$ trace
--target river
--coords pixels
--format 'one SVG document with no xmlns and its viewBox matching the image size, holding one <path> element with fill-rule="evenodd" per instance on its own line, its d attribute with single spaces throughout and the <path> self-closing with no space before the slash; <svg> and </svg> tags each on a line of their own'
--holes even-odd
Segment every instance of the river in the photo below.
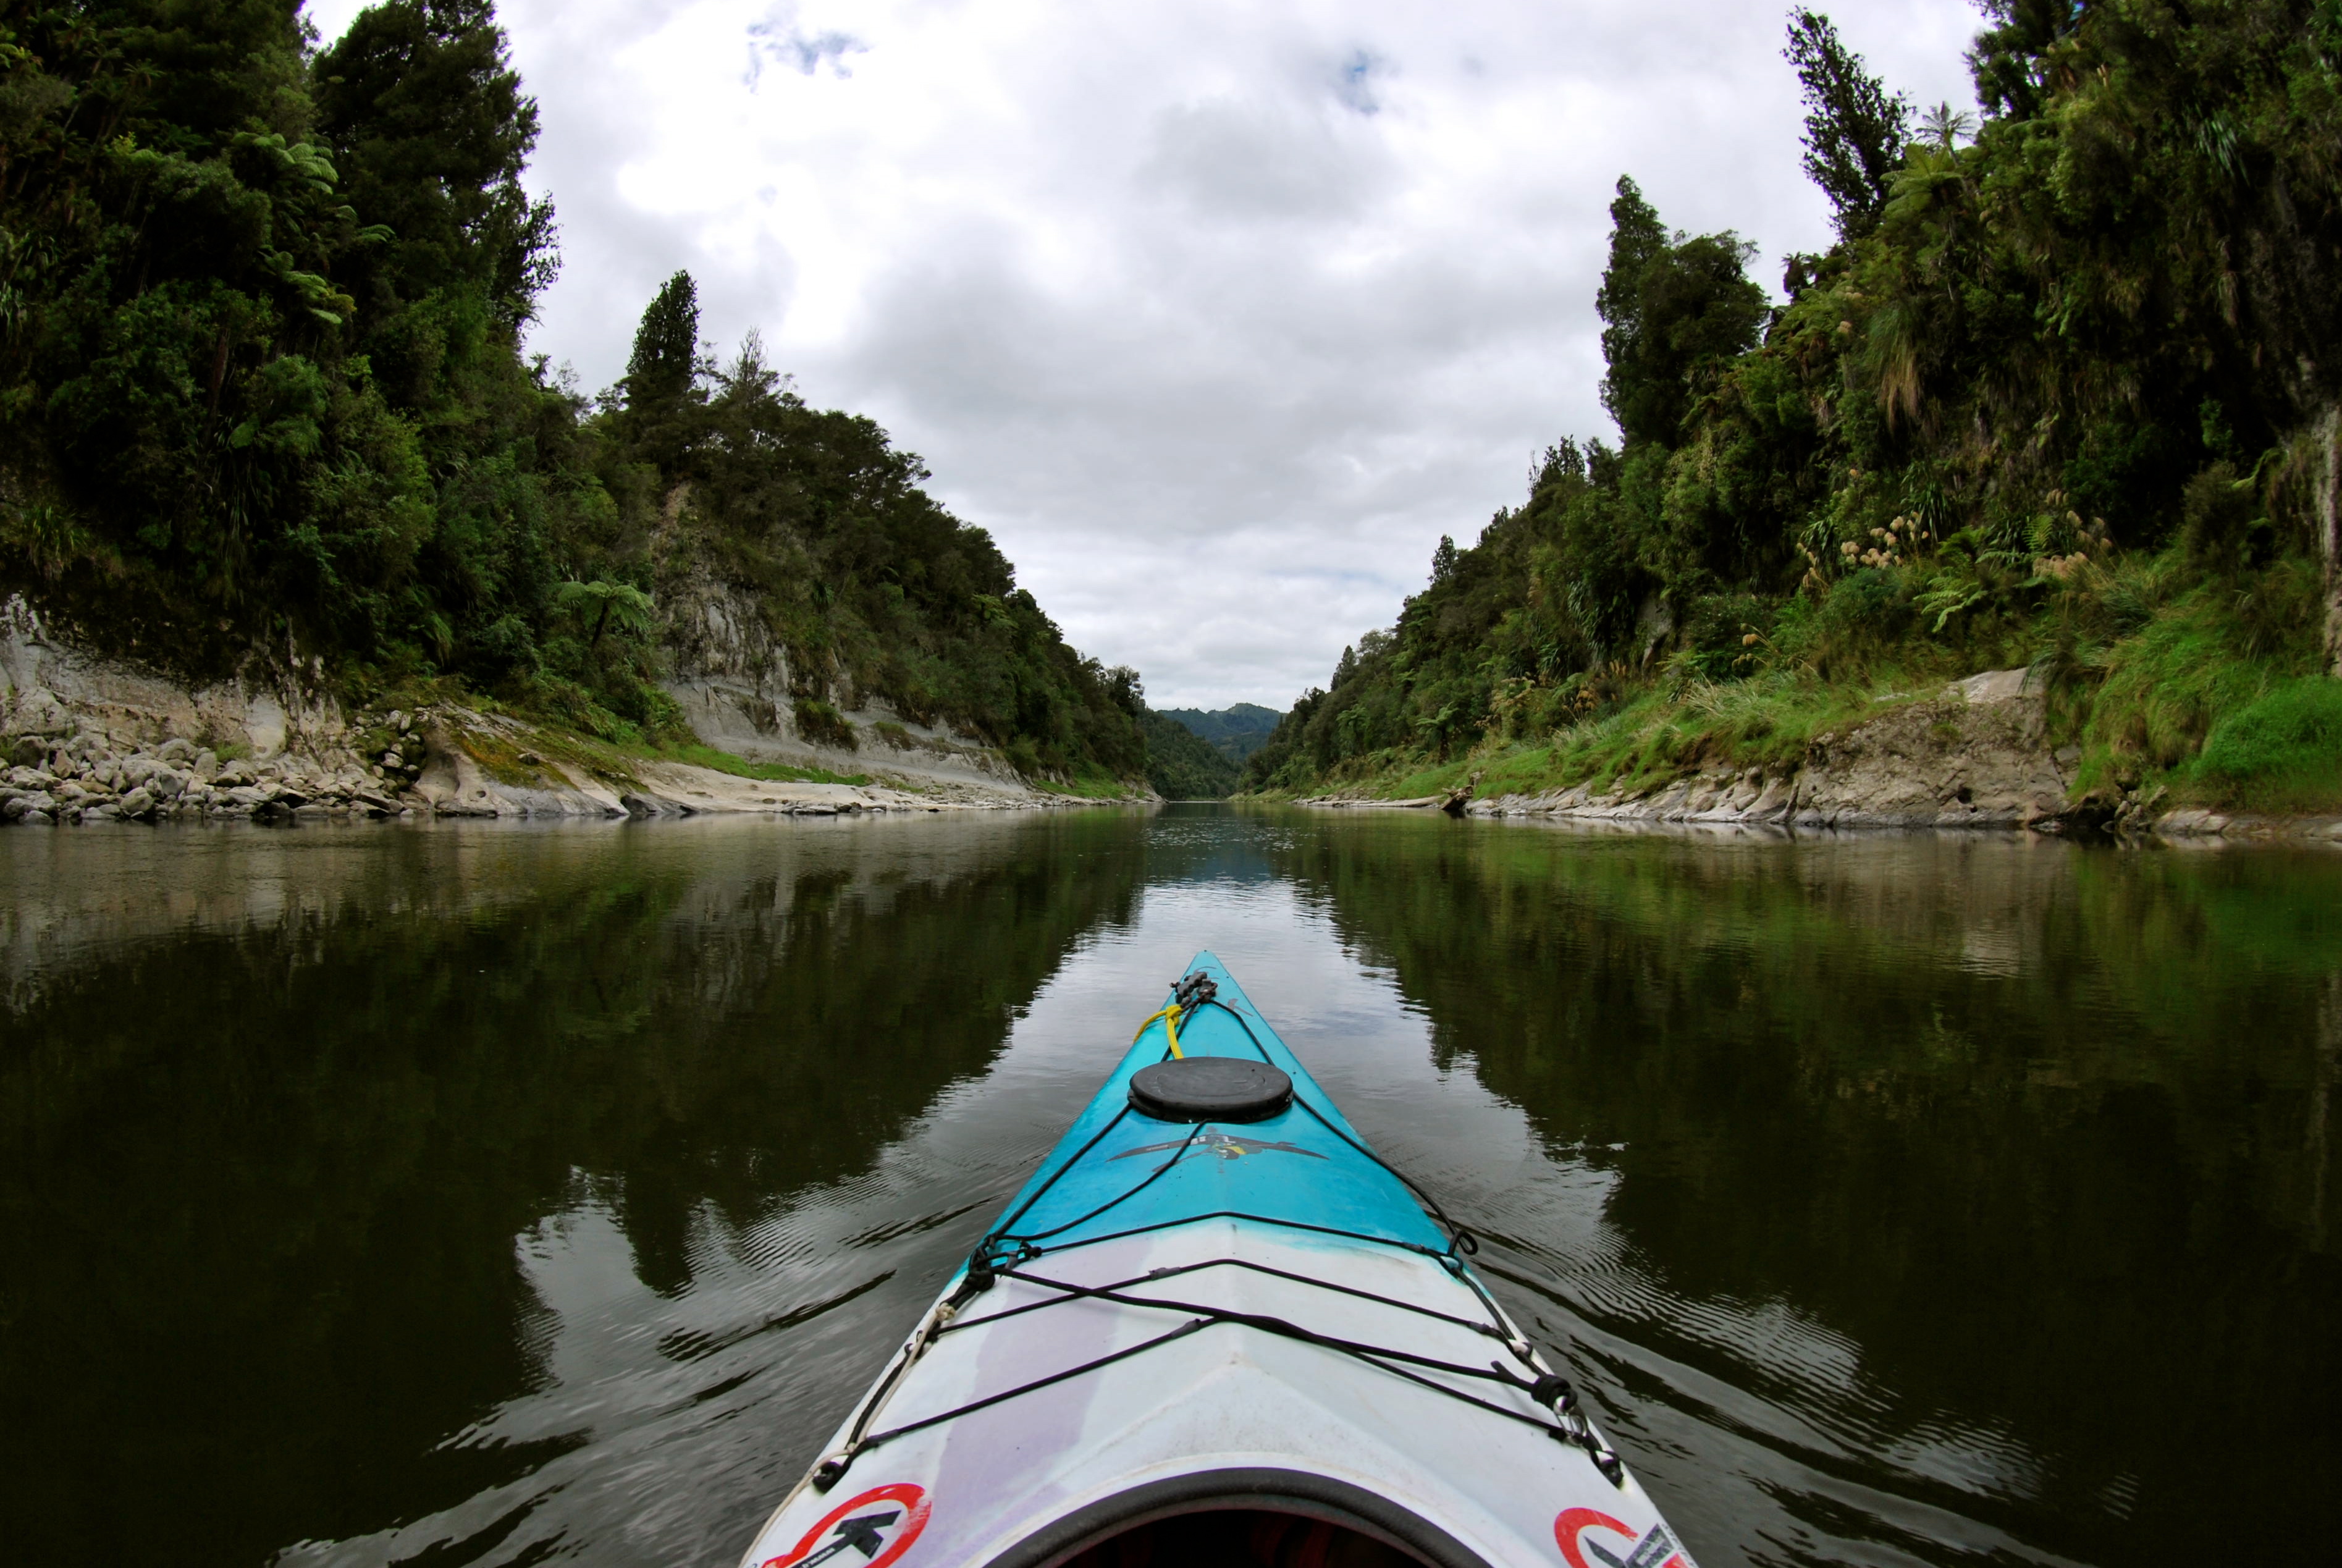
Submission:
<svg viewBox="0 0 2342 1568">
<path fill-rule="evenodd" d="M 2335 1084 L 2342 1067 L 2342 854 L 2116 850 L 2004 836 L 1816 840 L 1607 834 L 1547 824 L 1180 806 L 1140 813 L 565 826 L 9 830 L 0 853 L 0 1527 L 17 1563 L 728 1564 L 989 1220 L 1083 1104 L 1196 949 L 1215 949 L 1366 1136 L 1485 1239 L 1479 1265 L 1506 1305 L 1576 1373 L 1596 1415 L 1706 1568 L 1798 1563 L 2124 1564 L 2315 1553 L 2342 1521 L 2342 1278 L 2335 1242 Z"/>
</svg>

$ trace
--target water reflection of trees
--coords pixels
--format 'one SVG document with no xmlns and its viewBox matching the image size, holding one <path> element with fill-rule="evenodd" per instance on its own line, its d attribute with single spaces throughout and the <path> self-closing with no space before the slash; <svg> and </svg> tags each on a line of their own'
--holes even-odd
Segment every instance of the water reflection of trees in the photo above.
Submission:
<svg viewBox="0 0 2342 1568">
<path fill-rule="evenodd" d="M 420 1455 L 535 1378 L 514 1239 L 590 1179 L 619 1215 L 644 1283 L 666 1293 L 689 1284 L 694 1223 L 753 1222 L 804 1186 L 850 1177 L 949 1083 L 986 1067 L 1017 1012 L 1085 932 L 1130 916 L 1140 860 L 1130 822 L 1081 818 L 784 830 L 422 834 L 356 847 L 319 835 L 248 836 L 235 854 L 127 835 L 54 873 L 52 919 L 27 913 L 42 880 L 13 865 L 10 988 L 0 1054 L 0 1514 L 43 1561 L 79 1560 L 165 1533 L 204 1538 L 215 1557 L 257 1560 L 290 1538 L 350 1535 L 523 1473 L 544 1454 L 469 1448 Z"/>
<path fill-rule="evenodd" d="M 2228 1447 L 2222 1482 L 2247 1494 L 2247 1515 L 2296 1520 L 2330 1490 L 2337 1448 L 2327 1426 L 2341 1365 L 2330 1330 L 2342 1289 L 2326 1211 L 2335 1154 L 2326 1128 L 2342 1027 L 2342 859 L 2123 854 L 1997 840 L 1907 840 L 1799 847 L 1378 821 L 1333 825 L 1283 850 L 1284 868 L 1328 904 L 1341 930 L 1428 1012 L 1436 1050 L 1525 1109 L 1546 1138 L 1618 1174 L 1608 1213 L 1676 1298 L 1790 1302 L 1857 1343 L 1885 1429 L 1915 1433 L 1940 1411 L 1985 1415 L 2059 1462 L 2045 1498 L 2068 1518 L 2111 1526 L 2104 1487 L 2139 1491 L 2124 1541 L 2183 1543 L 2177 1514 L 2200 1490 L 2203 1447 L 2179 1434 L 2197 1421 Z M 1716 1361 L 1689 1332 L 1672 1352 Z"/>
</svg>

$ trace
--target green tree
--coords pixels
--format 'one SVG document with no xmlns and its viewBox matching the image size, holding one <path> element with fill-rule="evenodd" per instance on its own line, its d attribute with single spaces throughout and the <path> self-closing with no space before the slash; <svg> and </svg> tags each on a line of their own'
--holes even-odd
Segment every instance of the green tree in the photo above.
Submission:
<svg viewBox="0 0 2342 1568">
<path fill-rule="evenodd" d="M 2054 45 L 2074 34 L 2084 9 L 2079 0 L 1979 0 L 1980 7 L 1994 24 L 1977 35 L 1967 56 L 1977 85 L 1978 97 L 1988 114 L 2017 121 L 2033 119 L 2039 113 L 2050 85 L 2045 63 Z"/>
<path fill-rule="evenodd" d="M 628 406 L 647 412 L 666 409 L 681 400 L 693 385 L 697 365 L 698 308 L 696 284 L 687 271 L 678 271 L 664 285 L 643 314 L 633 344 L 625 383 Z"/>
<path fill-rule="evenodd" d="M 1664 412 L 1646 409 L 1643 387 L 1620 367 L 1636 360 L 1646 336 L 1641 281 L 1645 272 L 1667 246 L 1667 234 L 1655 208 L 1644 198 L 1632 176 L 1621 175 L 1609 211 L 1613 225 L 1607 261 L 1596 298 L 1596 313 L 1604 325 L 1600 339 L 1607 371 L 1602 387 L 1603 404 L 1624 432 L 1632 424 L 1636 432 L 1671 437 L 1674 431 Z"/>
<path fill-rule="evenodd" d="M 806 705 L 868 696 L 990 739 L 1035 773 L 1140 774 L 1136 687 L 1069 648 L 988 536 L 955 520 L 918 488 L 926 471 L 869 420 L 806 408 L 750 342 L 726 377 L 697 359 L 696 291 L 677 274 L 647 311 L 621 406 L 597 409 L 522 356 L 519 335 L 554 267 L 552 208 L 523 185 L 538 121 L 487 0 L 383 0 L 312 58 L 288 0 L 113 0 L 107 5 L 0 11 L 0 590 L 21 589 L 86 637 L 146 660 L 215 674 L 250 657 L 324 654 L 357 684 L 452 675 L 617 740 L 671 731 L 681 720 L 662 689 L 652 590 L 718 584 L 749 592 Z"/>
<path fill-rule="evenodd" d="M 1970 56 L 1986 115 L 1973 135 L 1947 105 L 1910 142 L 1904 110 L 1813 11 L 1794 14 L 1790 42 L 1807 95 L 1808 158 L 1844 221 L 1827 255 L 1790 258 L 1788 305 L 1769 316 L 1740 275 L 1736 241 L 1670 236 L 1631 181 L 1621 182 L 1598 305 L 1608 371 L 1602 391 L 1625 444 L 1574 449 L 1410 602 L 1376 654 L 1346 659 L 1332 689 L 1290 714 L 1253 777 L 1283 786 L 1445 754 L 1471 734 L 1531 737 L 1641 699 L 1646 682 L 1720 681 L 1759 671 L 1785 686 L 1893 671 L 1898 683 L 2040 661 L 2107 760 L 2080 764 L 2086 779 L 2186 767 L 2237 701 L 2329 665 L 2309 593 L 2342 583 L 2317 544 L 2328 523 L 2332 411 L 2342 403 L 2342 10 L 2311 0 L 2233 0 L 2201 7 L 1995 0 Z M 1652 740 L 1642 766 L 1783 743 L 1768 712 L 1739 732 L 1694 716 Z"/>
<path fill-rule="evenodd" d="M 315 140 L 298 30 L 292 10 L 263 0 L 128 3 L 95 8 L 11 9 L 0 42 L 0 231 L 7 238 L 0 272 L 0 531 L 24 547 L 36 531 L 51 541 L 41 574 L 50 601 L 69 615 L 139 641 L 149 656 L 215 666 L 234 642 L 273 620 L 335 636 L 358 602 L 405 570 L 428 521 L 411 443 L 373 389 L 342 374 L 355 301 L 336 283 L 341 261 L 371 238 L 344 197 L 330 151 Z"/>
<path fill-rule="evenodd" d="M 556 591 L 555 599 L 562 608 L 589 625 L 588 654 L 597 649 L 606 632 L 614 626 L 624 634 L 643 635 L 653 630 L 655 604 L 650 595 L 632 584 L 599 579 L 590 582 L 565 581 Z"/>
<path fill-rule="evenodd" d="M 1240 772 L 1236 764 L 1175 719 L 1150 709 L 1142 709 L 1137 718 L 1146 743 L 1146 776 L 1153 788 L 1167 800 L 1226 798 L 1234 790 Z"/>
<path fill-rule="evenodd" d="M 1801 6 L 1791 11 L 1785 55 L 1797 71 L 1806 108 L 1804 169 L 1830 200 L 1839 235 L 1849 239 L 1870 230 L 1889 198 L 1892 177 L 1901 162 L 1911 111 L 1903 95 L 1889 94 L 1880 80 L 1866 72 L 1861 57 L 1845 46 L 1828 17 Z"/>
<path fill-rule="evenodd" d="M 1972 135 L 1976 128 L 1974 117 L 1963 111 L 1956 111 L 1947 101 L 1942 101 L 1921 118 L 1920 129 L 1927 142 L 1938 151 L 1947 153 L 1957 150 L 1962 139 Z"/>
<path fill-rule="evenodd" d="M 313 70 L 317 123 L 344 174 L 346 197 L 365 222 L 388 230 L 382 243 L 356 250 L 346 265 L 354 293 L 378 313 L 440 290 L 469 285 L 481 291 L 507 332 L 525 321 L 555 267 L 554 214 L 549 200 L 530 198 L 521 178 L 538 134 L 537 105 L 525 93 L 488 0 L 385 0 L 358 15 L 345 35 L 320 54 Z"/>
<path fill-rule="evenodd" d="M 696 284 L 686 271 L 678 271 L 658 290 L 639 321 L 624 383 L 625 404 L 621 424 L 634 454 L 672 478 L 685 477 L 688 455 L 706 430 L 706 396 L 698 384 L 704 369 L 697 345 L 698 315 Z"/>
<path fill-rule="evenodd" d="M 555 585 L 577 570 L 578 531 L 607 508 L 587 459 L 577 401 L 522 360 L 518 335 L 556 265 L 551 204 L 529 197 L 522 179 L 539 125 L 487 0 L 383 0 L 317 55 L 308 77 L 320 128 L 346 173 L 350 205 L 366 227 L 336 272 L 359 301 L 348 365 L 354 378 L 394 412 L 417 448 L 429 487 L 429 520 L 409 568 L 352 604 L 358 620 L 340 639 L 369 659 L 418 662 L 490 684 L 535 676 L 556 632 Z M 604 694 L 635 688 L 632 669 Z"/>
<path fill-rule="evenodd" d="M 1762 290 L 1745 275 L 1753 248 L 1730 233 L 1694 237 L 1668 234 L 1631 178 L 1621 177 L 1611 210 L 1614 226 L 1608 262 L 1596 302 L 1607 370 L 1602 390 L 1603 401 L 1629 444 L 1648 441 L 1672 444 L 1679 439 L 1684 422 L 1724 364 L 1753 345 L 1767 308 Z"/>
</svg>

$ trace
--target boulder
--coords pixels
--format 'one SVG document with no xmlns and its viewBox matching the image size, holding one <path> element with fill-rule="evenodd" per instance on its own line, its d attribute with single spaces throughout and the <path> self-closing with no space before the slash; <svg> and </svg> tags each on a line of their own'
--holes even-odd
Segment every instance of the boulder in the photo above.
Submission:
<svg viewBox="0 0 2342 1568">
<path fill-rule="evenodd" d="M 71 734 L 75 726 L 72 715 L 52 693 L 43 688 L 34 687 L 20 691 L 15 698 L 12 728 L 28 736 L 61 737 Z"/>
<path fill-rule="evenodd" d="M 123 796 L 117 807 L 120 815 L 129 818 L 144 818 L 153 814 L 156 804 L 155 797 L 143 786 L 133 788 Z"/>
</svg>

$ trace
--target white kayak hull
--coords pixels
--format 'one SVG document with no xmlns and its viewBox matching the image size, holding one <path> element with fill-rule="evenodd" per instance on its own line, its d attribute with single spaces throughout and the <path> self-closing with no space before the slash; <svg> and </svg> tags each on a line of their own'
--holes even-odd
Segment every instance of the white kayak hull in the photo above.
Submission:
<svg viewBox="0 0 2342 1568">
<path fill-rule="evenodd" d="M 743 1558 L 744 1568 L 1051 1568 L 1146 1520 L 1198 1510 L 1254 1509 L 1327 1521 L 1437 1568 L 1560 1563 L 1571 1568 L 1692 1568 L 1644 1491 L 1576 1416 L 1563 1422 L 1520 1383 L 1546 1367 L 1453 1253 L 1246 1217 L 1182 1211 L 1206 1202 L 1240 1208 L 1251 1172 L 1304 1170 L 1306 1129 L 1156 1126 L 1107 1174 L 1146 1190 L 1070 1243 L 1009 1263 L 980 1293 L 959 1274 L 826 1451 L 826 1459 L 775 1512 Z M 1193 1169 L 1177 1170 L 1186 1195 L 1144 1183 L 1169 1143 Z"/>
</svg>

